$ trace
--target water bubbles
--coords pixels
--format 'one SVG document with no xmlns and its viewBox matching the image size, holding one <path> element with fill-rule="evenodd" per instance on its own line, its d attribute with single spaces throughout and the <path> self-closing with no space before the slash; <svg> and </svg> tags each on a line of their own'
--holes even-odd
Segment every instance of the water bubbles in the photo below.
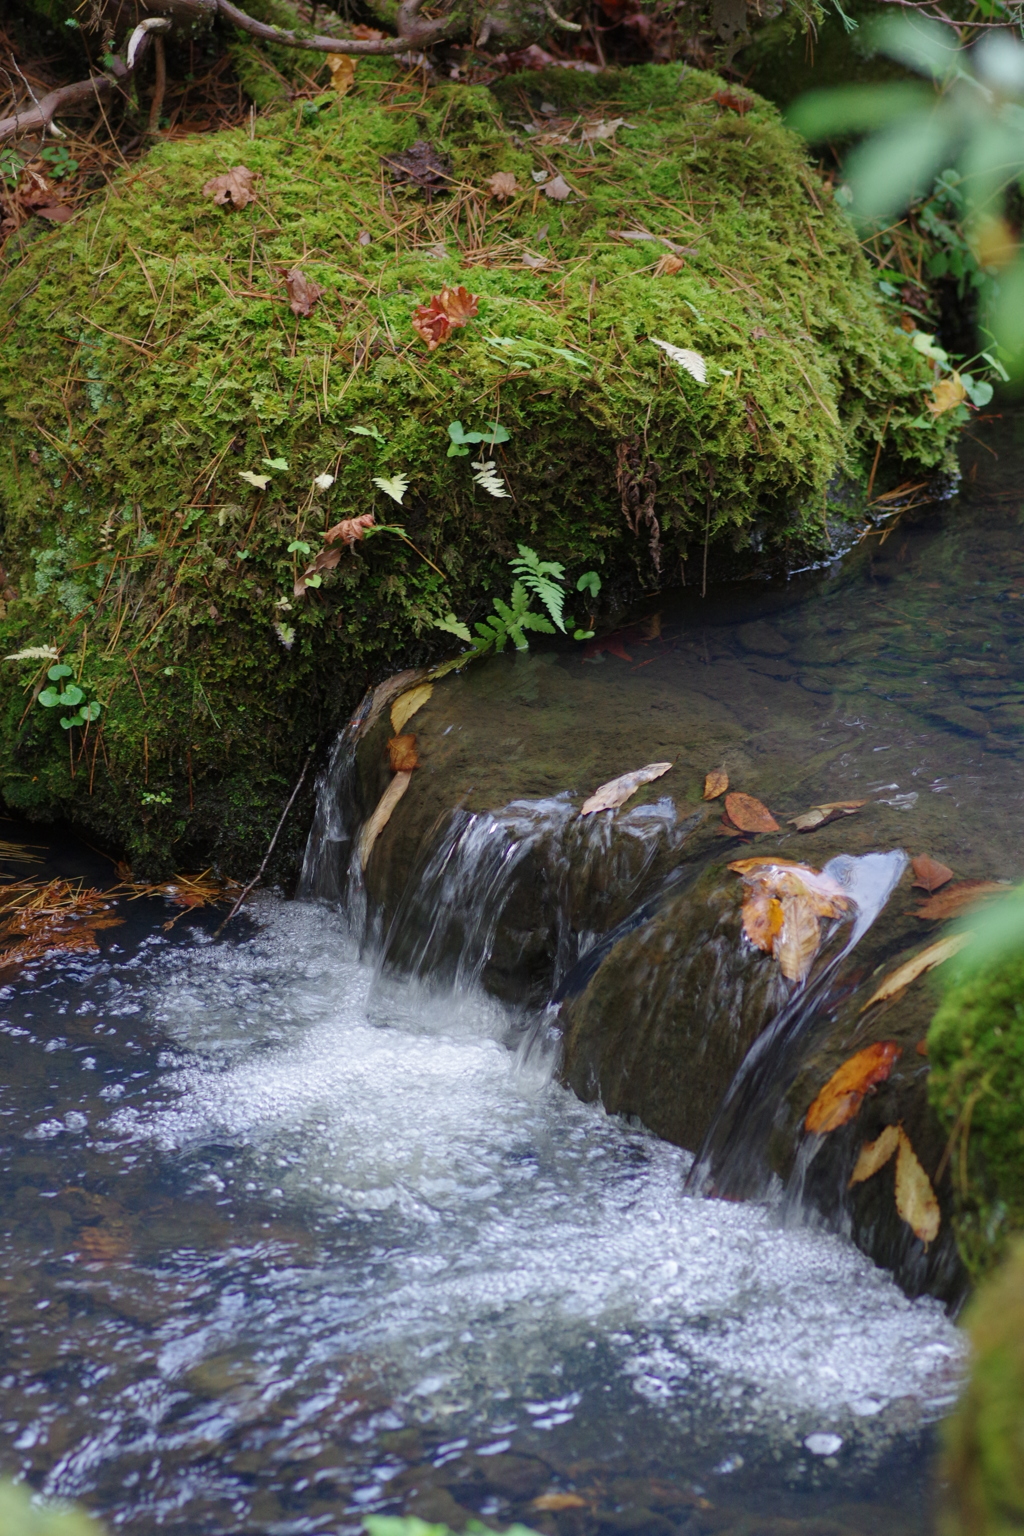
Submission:
<svg viewBox="0 0 1024 1536">
<path fill-rule="evenodd" d="M 817 1432 L 805 1437 L 803 1444 L 814 1455 L 822 1457 L 829 1457 L 835 1455 L 841 1448 L 843 1444 L 843 1437 L 833 1433 Z"/>
</svg>

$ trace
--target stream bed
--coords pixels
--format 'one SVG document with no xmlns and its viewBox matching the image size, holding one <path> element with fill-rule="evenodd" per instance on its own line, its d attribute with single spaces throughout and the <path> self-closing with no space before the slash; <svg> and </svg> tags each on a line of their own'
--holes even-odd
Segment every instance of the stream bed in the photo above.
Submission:
<svg viewBox="0 0 1024 1536">
<path fill-rule="evenodd" d="M 955 1400 L 965 1361 L 961 1337 L 940 1302 L 910 1297 L 843 1236 L 771 1199 L 738 1201 L 684 1195 L 691 1153 L 581 1100 L 556 1081 L 557 1045 L 535 1029 L 536 999 L 499 999 L 470 975 L 431 961 L 429 944 L 400 965 L 401 935 L 369 943 L 337 901 L 260 896 L 249 919 L 215 941 L 216 918 L 198 914 L 165 931 L 158 902 L 129 907 L 96 956 L 64 956 L 0 990 L 0 1470 L 81 1502 L 130 1536 L 357 1532 L 366 1512 L 415 1513 L 460 1527 L 471 1515 L 501 1527 L 517 1519 L 550 1536 L 921 1536 L 932 1529 L 936 1425 Z M 850 818 L 846 851 L 926 848 L 968 877 L 1019 879 L 1023 874 L 1020 756 L 1024 748 L 1024 546 L 1020 538 L 1019 421 L 990 427 L 985 444 L 968 444 L 961 497 L 867 546 L 834 572 L 711 598 L 703 609 L 686 596 L 626 657 L 597 649 L 489 662 L 459 685 L 471 692 L 447 762 L 449 802 L 471 815 L 516 796 L 558 799 L 560 761 L 572 756 L 590 787 L 661 753 L 654 750 L 679 716 L 673 750 L 689 763 L 694 793 L 664 781 L 631 814 L 640 830 L 682 821 L 705 773 L 724 759 L 743 788 L 798 811 L 818 799 L 874 796 L 867 815 Z M 322 809 L 310 851 L 322 894 L 339 889 L 344 840 L 331 840 Z M 437 895 L 389 897 L 407 930 L 425 931 L 437 916 Z M 593 935 L 550 963 L 563 976 Z"/>
</svg>

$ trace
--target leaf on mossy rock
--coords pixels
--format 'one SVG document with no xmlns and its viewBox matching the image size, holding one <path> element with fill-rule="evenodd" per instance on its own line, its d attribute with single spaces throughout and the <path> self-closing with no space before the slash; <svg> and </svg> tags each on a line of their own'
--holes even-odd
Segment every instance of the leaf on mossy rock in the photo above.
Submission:
<svg viewBox="0 0 1024 1536">
<path fill-rule="evenodd" d="M 493 197 L 499 201 L 507 201 L 514 197 L 519 188 L 516 177 L 513 173 L 500 171 L 493 174 L 487 181 L 487 185 Z"/>
<path fill-rule="evenodd" d="M 673 767 L 672 762 L 658 762 L 622 775 L 600 786 L 582 805 L 580 815 L 585 816 L 601 811 L 614 809 L 620 806 L 642 786 L 663 776 Z"/>
<path fill-rule="evenodd" d="M 972 936 L 968 933 L 951 934 L 922 951 L 887 976 L 861 1009 L 861 1014 L 875 1004 L 898 995 L 923 973 L 942 963 L 960 950 Z"/>
<path fill-rule="evenodd" d="M 684 348 L 652 336 L 650 339 L 653 344 L 661 349 L 671 360 L 684 369 L 698 382 L 702 384 L 706 383 L 706 361 L 700 354 L 690 349 Z"/>
<path fill-rule="evenodd" d="M 938 1234 L 941 1222 L 940 1208 L 932 1185 L 914 1151 L 909 1139 L 900 1127 L 895 1179 L 896 1210 L 926 1247 Z"/>
<path fill-rule="evenodd" d="M 388 740 L 387 746 L 392 771 L 401 772 L 411 771 L 420 766 L 416 747 L 416 738 L 414 734 L 402 734 Z"/>
<path fill-rule="evenodd" d="M 707 800 L 716 799 L 728 790 L 729 784 L 728 774 L 721 768 L 708 773 L 705 779 L 702 799 Z"/>
<path fill-rule="evenodd" d="M 285 282 L 289 298 L 289 306 L 295 317 L 308 318 L 313 314 L 315 306 L 324 291 L 318 284 L 308 279 L 299 267 L 293 267 L 286 273 Z"/>
<path fill-rule="evenodd" d="M 888 1125 L 874 1141 L 864 1143 L 848 1183 L 848 1189 L 867 1180 L 883 1168 L 896 1152 L 899 1145 L 900 1131 L 898 1125 Z"/>
<path fill-rule="evenodd" d="M 953 879 L 953 870 L 925 854 L 912 858 L 912 869 L 915 877 L 912 887 L 923 889 L 930 895 Z"/>
<path fill-rule="evenodd" d="M 894 1065 L 903 1054 L 899 1043 L 890 1040 L 873 1043 L 855 1054 L 840 1066 L 820 1091 L 807 1111 L 803 1127 L 808 1133 L 826 1135 L 856 1117 L 864 1097 L 874 1086 L 888 1078 Z"/>
<path fill-rule="evenodd" d="M 369 513 L 350 518 L 343 519 L 325 532 L 324 539 L 326 544 L 340 542 L 351 546 L 355 542 L 362 539 L 368 530 L 374 526 L 374 514 Z"/>
<path fill-rule="evenodd" d="M 418 305 L 413 313 L 411 324 L 415 332 L 425 340 L 431 352 L 451 335 L 453 329 L 462 327 L 478 315 L 478 295 L 472 294 L 463 286 L 451 288 L 446 285 L 425 304 Z"/>
<path fill-rule="evenodd" d="M 239 477 L 257 489 L 261 491 L 265 490 L 270 483 L 272 477 L 269 475 L 264 475 L 249 471 L 239 471 Z"/>
<path fill-rule="evenodd" d="M 930 921 L 943 920 L 954 916 L 978 900 L 1007 892 L 1010 887 L 1003 883 L 980 880 L 964 880 L 949 886 L 932 896 L 913 912 L 915 917 Z"/>
<path fill-rule="evenodd" d="M 211 197 L 219 205 L 241 209 L 256 200 L 254 189 L 255 174 L 246 167 L 240 165 L 231 168 L 229 171 L 206 182 L 203 187 L 203 193 Z"/>
<path fill-rule="evenodd" d="M 765 806 L 752 796 L 739 792 L 733 792 L 726 795 L 725 805 L 730 821 L 741 831 L 755 833 L 766 833 L 780 830 L 779 825 Z"/>
<path fill-rule="evenodd" d="M 426 682 L 400 695 L 391 706 L 390 718 L 393 731 L 398 737 L 408 721 L 430 698 L 434 691 L 432 683 Z"/>
<path fill-rule="evenodd" d="M 395 808 L 407 789 L 412 779 L 412 771 L 395 771 L 390 783 L 361 832 L 358 848 L 361 868 L 365 871 L 376 840 L 387 824 Z"/>
</svg>

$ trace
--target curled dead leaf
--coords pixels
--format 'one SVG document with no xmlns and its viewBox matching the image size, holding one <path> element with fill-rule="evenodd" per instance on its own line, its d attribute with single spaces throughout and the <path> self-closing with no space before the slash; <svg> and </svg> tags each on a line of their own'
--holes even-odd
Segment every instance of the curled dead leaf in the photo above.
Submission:
<svg viewBox="0 0 1024 1536">
<path fill-rule="evenodd" d="M 419 766 L 419 762 L 416 747 L 416 738 L 414 734 L 402 734 L 388 740 L 387 745 L 392 770 L 398 772 L 405 772 L 413 770 Z"/>
<path fill-rule="evenodd" d="M 408 720 L 428 701 L 434 691 L 432 683 L 426 682 L 403 693 L 392 704 L 390 712 L 391 723 L 395 736 L 399 736 Z"/>
<path fill-rule="evenodd" d="M 387 824 L 395 808 L 407 789 L 412 779 L 412 771 L 396 771 L 390 783 L 361 832 L 358 847 L 361 868 L 365 871 L 376 840 Z"/>
<path fill-rule="evenodd" d="M 953 879 L 953 871 L 947 866 L 933 859 L 925 853 L 912 859 L 912 868 L 915 877 L 912 888 L 921 888 L 930 895 Z"/>
<path fill-rule="evenodd" d="M 861 1014 L 875 1004 L 898 995 L 923 973 L 942 963 L 960 950 L 972 936 L 968 932 L 950 935 L 926 948 L 887 976 L 861 1009 Z"/>
<path fill-rule="evenodd" d="M 788 820 L 797 831 L 809 831 L 843 815 L 853 815 L 868 802 L 863 800 L 825 803 L 813 806 L 806 812 Z"/>
<path fill-rule="evenodd" d="M 614 809 L 620 806 L 642 786 L 661 777 L 674 766 L 669 762 L 658 762 L 622 775 L 600 786 L 582 805 L 580 815 L 585 816 L 601 811 Z"/>
<path fill-rule="evenodd" d="M 779 825 L 766 807 L 752 796 L 739 792 L 733 792 L 726 795 L 725 806 L 729 817 L 734 826 L 743 832 L 762 833 L 780 831 Z"/>
<path fill-rule="evenodd" d="M 900 1135 L 899 1126 L 889 1124 L 874 1141 L 863 1144 L 855 1166 L 848 1183 L 848 1189 L 867 1180 L 884 1167 L 896 1152 L 899 1145 Z"/>
<path fill-rule="evenodd" d="M 702 799 L 709 800 L 717 798 L 727 790 L 729 785 L 728 775 L 722 768 L 706 774 Z"/>
<path fill-rule="evenodd" d="M 941 1222 L 940 1208 L 931 1183 L 915 1153 L 909 1139 L 900 1127 L 895 1180 L 895 1193 L 897 1210 L 902 1219 L 911 1227 L 917 1237 L 927 1246 L 938 1234 Z"/>
<path fill-rule="evenodd" d="M 888 1078 L 894 1065 L 902 1056 L 902 1049 L 896 1041 L 881 1041 L 865 1047 L 842 1064 L 823 1087 L 808 1109 L 804 1124 L 805 1131 L 822 1136 L 840 1127 L 856 1116 L 864 1097 L 874 1086 Z"/>
<path fill-rule="evenodd" d="M 924 920 L 943 920 L 954 916 L 978 900 L 1007 892 L 1008 886 L 998 882 L 978 880 L 964 880 L 948 886 L 924 902 L 922 906 L 916 909 L 913 915 Z"/>
<path fill-rule="evenodd" d="M 685 264 L 681 258 L 671 253 L 666 252 L 658 261 L 654 270 L 654 277 L 673 275 L 683 269 Z"/>
<path fill-rule="evenodd" d="M 327 530 L 324 535 L 325 544 L 341 542 L 350 546 L 364 537 L 368 529 L 374 527 L 374 513 L 366 513 L 353 518 L 344 519 Z"/>
<path fill-rule="evenodd" d="M 493 174 L 487 181 L 487 185 L 493 197 L 500 202 L 511 200 L 519 189 L 516 177 L 513 173 L 500 171 Z"/>
<path fill-rule="evenodd" d="M 819 918 L 840 916 L 848 910 L 849 902 L 840 885 L 829 874 L 783 859 L 752 858 L 731 863 L 729 869 L 741 875 L 747 888 L 742 909 L 744 933 L 751 942 L 777 959 L 784 976 L 791 981 L 803 982 L 822 942 Z"/>
<path fill-rule="evenodd" d="M 292 267 L 286 274 L 285 283 L 289 298 L 289 306 L 295 317 L 306 318 L 312 316 L 316 303 L 325 291 L 317 284 L 309 280 L 299 267 Z"/>
<path fill-rule="evenodd" d="M 426 342 L 431 352 L 450 336 L 453 329 L 465 326 L 469 320 L 478 315 L 478 296 L 470 293 L 464 286 L 450 288 L 446 285 L 425 304 L 417 306 L 412 317 L 412 327 Z"/>
<path fill-rule="evenodd" d="M 218 205 L 241 209 L 256 200 L 254 188 L 255 177 L 253 172 L 244 166 L 234 166 L 224 174 L 213 178 L 205 183 L 202 190 L 205 195 L 211 196 Z"/>
</svg>

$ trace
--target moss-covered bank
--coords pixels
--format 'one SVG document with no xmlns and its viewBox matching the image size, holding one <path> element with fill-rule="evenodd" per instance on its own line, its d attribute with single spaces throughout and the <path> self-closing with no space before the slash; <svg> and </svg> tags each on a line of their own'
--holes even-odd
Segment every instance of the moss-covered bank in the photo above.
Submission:
<svg viewBox="0 0 1024 1536">
<path fill-rule="evenodd" d="M 400 77 L 389 64 L 361 64 L 354 92 L 338 101 L 294 106 L 243 130 L 160 145 L 77 221 L 35 240 L 0 286 L 0 402 L 8 420 L 0 448 L 6 602 L 0 625 L 4 652 L 52 645 L 101 714 L 84 730 L 34 702 L 47 663 L 30 659 L 1 668 L 0 785 L 8 803 L 33 815 L 61 810 L 124 847 L 141 867 L 215 857 L 245 872 L 307 751 L 374 676 L 431 645 L 431 619 L 451 609 L 465 616 L 508 582 L 506 563 L 521 538 L 577 571 L 596 566 L 613 596 L 701 575 L 704 561 L 793 563 L 823 544 L 829 486 L 864 482 L 878 440 L 921 470 L 944 462 L 944 430 L 919 424 L 930 367 L 884 319 L 851 230 L 771 107 L 755 99 L 745 114 L 715 99 L 717 78 L 664 65 L 593 76 L 566 71 L 506 79 L 490 91 Z M 410 481 L 399 520 L 419 552 L 392 534 L 360 546 L 302 598 L 292 596 L 294 573 L 327 526 L 356 513 L 399 514 L 373 481 L 400 473 Z M 472 483 L 471 457 L 447 456 L 449 422 L 479 429 L 497 417 L 511 435 L 498 460 L 513 497 L 500 501 Z M 479 316 L 431 354 L 410 328 L 413 309 L 448 282 L 479 294 Z M 380 160 L 425 139 L 451 164 L 448 193 L 395 184 Z M 257 174 L 257 201 L 228 211 L 202 192 L 207 180 L 241 163 Z M 282 275 L 297 264 L 325 293 L 307 319 L 290 312 Z M 703 386 L 651 344 L 652 335 L 703 354 L 709 368 Z M 657 516 L 661 575 L 651 562 L 649 516 L 637 537 L 622 512 Z M 497 170 L 514 173 L 519 190 L 508 204 L 492 199 L 486 183 Z M 563 201 L 541 191 L 556 171 L 572 191 Z M 239 472 L 270 474 L 262 493 Z"/>
</svg>

